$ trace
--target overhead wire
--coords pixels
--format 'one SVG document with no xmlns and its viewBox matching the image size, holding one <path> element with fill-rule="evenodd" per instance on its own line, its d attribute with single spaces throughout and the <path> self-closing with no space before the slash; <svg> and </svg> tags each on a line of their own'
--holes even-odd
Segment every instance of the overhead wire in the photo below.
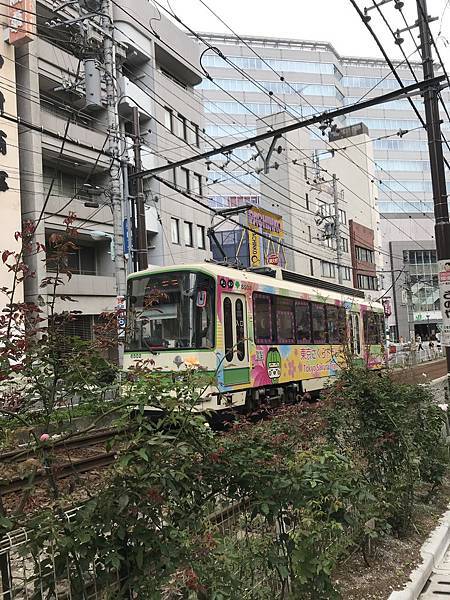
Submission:
<svg viewBox="0 0 450 600">
<path fill-rule="evenodd" d="M 255 116 L 257 116 L 256 114 Z"/>
<path fill-rule="evenodd" d="M 127 14 L 133 18 L 133 16 L 129 12 L 125 10 L 121 7 L 118 8 L 120 8 Z M 402 233 L 404 233 L 398 226 L 394 224 L 394 228 L 395 227 Z M 258 119 L 259 115 L 254 114 Z M 364 198 L 363 200 L 360 196 L 358 197 L 364 201 Z M 354 192 L 348 188 L 352 193 Z M 115 3 L 115 0 L 113 0 L 113 3 Z M 236 100 L 234 97 L 234 96 L 231 97 Z M 247 183 L 246 187 L 249 187 Z M 165 42 L 162 39 L 163 43 Z M 402 212 L 404 211 L 401 208 Z M 241 104 L 243 103 L 241 102 L 240 102 Z M 263 119 L 262 119 L 263 121 L 265 120 Z M 118 7 L 117 3 L 116 4 Z M 195 33 L 194 31 L 193 33 Z M 244 104 L 243 106 L 245 106 Z M 366 202 L 367 204 L 367 201 Z"/>
</svg>

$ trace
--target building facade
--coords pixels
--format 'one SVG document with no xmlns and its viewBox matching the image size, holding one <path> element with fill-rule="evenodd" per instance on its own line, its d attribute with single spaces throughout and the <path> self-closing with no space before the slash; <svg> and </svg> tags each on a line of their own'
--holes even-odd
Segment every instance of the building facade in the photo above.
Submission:
<svg viewBox="0 0 450 600">
<path fill-rule="evenodd" d="M 10 192 L 20 195 L 22 219 L 37 223 L 35 241 L 46 247 L 48 256 L 32 255 L 28 259 L 35 277 L 26 282 L 25 298 L 45 306 L 47 289 L 41 283 L 55 272 L 54 236 L 66 230 L 68 220 L 77 233 L 65 265 L 72 275 L 57 291 L 56 311 L 76 310 L 81 313 L 72 329 L 83 337 L 92 337 L 95 323 L 101 314 L 115 308 L 117 292 L 117 262 L 113 223 L 112 178 L 120 180 L 125 233 L 134 226 L 133 199 L 136 193 L 129 181 L 134 169 L 133 144 L 140 139 L 143 168 L 176 158 L 199 149 L 199 131 L 203 128 L 203 106 L 192 90 L 201 80 L 189 64 L 198 61 L 198 47 L 163 16 L 152 30 L 139 24 L 151 22 L 157 13 L 145 0 L 121 3 L 121 9 L 111 4 L 114 26 L 117 72 L 110 74 L 105 69 L 104 33 L 100 19 L 88 17 L 85 30 L 79 28 L 80 18 L 89 14 L 82 3 L 72 3 L 55 13 L 55 2 L 38 0 L 32 12 L 37 12 L 36 35 L 26 44 L 7 47 L 6 53 L 16 70 L 8 76 L 10 88 L 17 93 L 17 113 L 23 124 L 19 126 L 18 161 L 13 149 L 7 151 L 17 169 L 9 174 Z M 148 261 L 158 265 L 203 260 L 209 256 L 207 240 L 208 214 L 180 193 L 159 183 L 145 182 L 144 191 Z M 182 190 L 201 195 L 205 180 L 204 167 L 195 165 L 170 175 Z M 107 77 L 114 79 L 119 132 L 111 131 L 107 108 Z M 125 234 L 128 269 L 132 270 L 132 257 L 135 250 Z M 119 160 L 111 155 L 110 140 L 115 134 L 120 148 Z M 136 137 L 132 110 L 137 107 L 140 136 Z M 69 296 L 77 302 L 70 306 L 63 297 Z M 58 21 L 70 24 L 59 28 Z M 17 223 L 10 231 L 21 229 Z"/>
<path fill-rule="evenodd" d="M 205 79 L 200 86 L 205 106 L 206 132 L 225 141 L 242 138 L 255 132 L 257 120 L 284 109 L 292 120 L 355 103 L 362 98 L 370 98 L 398 88 L 398 84 L 384 60 L 340 56 L 330 43 L 246 36 L 245 41 L 249 47 L 233 36 L 222 34 L 201 34 L 211 45 L 218 48 L 219 52 L 210 50 L 203 55 L 202 64 L 213 80 Z M 411 239 L 404 227 L 405 220 L 417 222 L 419 230 L 424 218 L 432 224 L 433 205 L 426 133 L 406 98 L 358 111 L 336 122 L 337 127 L 350 126 L 361 122 L 366 125 L 373 145 L 373 155 L 366 159 L 370 169 L 360 169 L 360 178 L 366 180 L 366 186 L 375 185 L 376 204 L 382 216 L 374 247 L 378 260 L 386 259 L 387 272 L 382 272 L 378 282 L 380 288 L 388 290 L 392 284 L 389 270 L 390 242 L 411 243 L 418 239 L 428 239 L 425 234 Z M 261 189 L 260 177 L 253 174 L 252 149 L 242 148 L 236 156 L 236 163 L 228 164 L 225 172 L 218 160 L 210 167 L 210 182 L 218 182 L 220 194 L 258 194 Z M 320 152 L 331 147 L 327 136 L 321 128 L 310 127 L 307 131 L 313 151 Z M 351 141 L 340 152 L 340 160 L 351 167 L 350 149 L 354 157 L 367 151 Z M 406 65 L 398 65 L 397 71 L 405 85 L 415 83 L 415 78 Z M 411 62 L 417 80 L 423 79 L 421 63 Z M 418 96 L 413 100 L 420 113 L 424 115 L 422 99 Z M 289 153 L 301 161 L 301 153 L 292 145 Z M 450 107 L 449 91 L 442 91 L 443 102 Z M 242 72 L 240 73 L 220 56 L 222 52 Z M 443 131 L 448 135 L 450 123 L 443 121 Z M 215 195 L 217 187 L 211 186 L 210 191 Z M 297 178 L 303 179 L 300 171 Z"/>
<path fill-rule="evenodd" d="M 21 231 L 21 217 L 20 196 L 21 182 L 18 169 L 19 161 L 19 142 L 17 118 L 17 105 L 15 68 L 14 59 L 14 47 L 7 42 L 7 38 L 3 33 L 9 29 L 9 17 L 5 14 L 0 16 L 0 79 L 0 200 L 2 204 L 2 227 L 0 231 L 0 242 L 1 252 L 8 251 L 18 253 L 21 248 L 19 243 L 14 234 Z M 14 275 L 3 263 L 0 272 L 0 288 L 12 290 L 14 283 Z M 19 303 L 23 298 L 23 290 L 21 286 L 15 290 L 14 301 Z M 0 299 L 0 309 L 4 308 L 12 298 L 3 293 Z M 12 264 L 12 259 L 7 261 Z"/>
</svg>

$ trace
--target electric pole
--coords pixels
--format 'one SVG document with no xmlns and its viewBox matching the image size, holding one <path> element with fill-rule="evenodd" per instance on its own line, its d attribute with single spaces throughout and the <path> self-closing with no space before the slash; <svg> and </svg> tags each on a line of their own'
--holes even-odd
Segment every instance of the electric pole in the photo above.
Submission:
<svg viewBox="0 0 450 600">
<path fill-rule="evenodd" d="M 337 177 L 333 173 L 332 178 L 333 193 L 334 209 L 335 233 L 336 243 L 336 258 L 338 274 L 338 283 L 343 285 L 342 260 L 342 246 L 340 221 L 339 208 L 339 203 L 337 183 Z"/>
<path fill-rule="evenodd" d="M 116 44 L 114 38 L 114 30 L 112 5 L 110 0 L 102 0 L 102 25 L 105 32 L 103 45 L 104 55 L 104 65 L 106 76 L 107 108 L 109 152 L 112 160 L 110 186 L 113 217 L 113 229 L 115 253 L 115 264 L 114 262 L 117 301 L 117 309 L 120 313 L 124 308 L 124 301 L 126 293 L 126 279 L 127 273 L 124 254 L 124 240 L 123 229 L 124 225 L 123 214 L 123 190 L 121 182 L 122 173 L 120 155 L 120 124 L 118 110 Z M 122 365 L 123 351 L 123 345 L 119 338 L 119 364 Z M 119 323 L 119 337 L 123 337 L 124 332 L 121 326 L 123 317 L 121 313 L 118 317 Z"/>
<path fill-rule="evenodd" d="M 136 183 L 135 206 L 137 236 L 135 252 L 138 254 L 137 261 L 139 270 L 143 270 L 148 268 L 148 256 L 145 208 L 145 203 L 143 181 L 143 177 L 136 177 Z M 139 109 L 133 106 L 133 111 L 134 156 L 135 168 L 137 173 L 142 172 L 141 147 L 139 113 Z"/>
<path fill-rule="evenodd" d="M 435 233 L 439 278 L 441 308 L 443 323 L 441 335 L 441 343 L 446 349 L 447 368 L 448 378 L 450 384 L 450 227 L 441 133 L 441 126 L 438 101 L 439 85 L 431 85 L 424 90 L 424 100 L 430 161 L 435 220 Z M 434 73 L 432 50 L 432 41 L 429 26 L 430 19 L 428 15 L 426 0 L 416 0 L 418 15 L 417 23 L 419 28 L 424 79 L 429 80 L 433 79 Z"/>
</svg>

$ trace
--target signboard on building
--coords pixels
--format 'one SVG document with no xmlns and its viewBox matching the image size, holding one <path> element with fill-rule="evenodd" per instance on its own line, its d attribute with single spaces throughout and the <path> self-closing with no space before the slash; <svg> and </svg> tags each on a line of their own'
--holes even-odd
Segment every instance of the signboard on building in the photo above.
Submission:
<svg viewBox="0 0 450 600">
<path fill-rule="evenodd" d="M 439 284 L 440 290 L 440 297 L 442 318 L 441 337 L 441 342 L 443 346 L 450 347 L 450 259 L 438 261 Z"/>
<path fill-rule="evenodd" d="M 8 29 L 9 27 L 8 42 L 14 46 L 20 46 L 30 42 L 35 37 L 36 21 L 36 0 L 10 0 L 9 4 Z"/>
<path fill-rule="evenodd" d="M 283 221 L 281 216 L 258 207 L 255 207 L 248 210 L 247 215 L 249 234 L 248 236 L 249 244 L 250 266 L 255 267 L 265 266 L 266 264 L 279 265 L 284 266 L 284 259 L 283 250 L 281 243 L 284 233 L 283 228 Z"/>
</svg>

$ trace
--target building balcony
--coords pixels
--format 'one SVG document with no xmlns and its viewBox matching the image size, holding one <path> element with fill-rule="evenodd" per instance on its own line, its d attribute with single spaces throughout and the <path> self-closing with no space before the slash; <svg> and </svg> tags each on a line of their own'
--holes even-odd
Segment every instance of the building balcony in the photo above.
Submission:
<svg viewBox="0 0 450 600">
<path fill-rule="evenodd" d="M 71 123 L 68 132 L 68 140 L 64 147 L 63 156 L 69 158 L 73 161 L 75 167 L 88 170 L 96 162 L 99 152 L 105 143 L 106 131 L 104 133 L 76 123 Z M 48 107 L 41 107 L 41 123 L 43 128 L 61 136 L 61 140 L 46 133 L 42 133 L 42 143 L 43 151 L 49 158 L 53 157 L 59 159 L 61 143 L 65 130 L 67 121 L 67 117 L 63 117 L 58 111 L 49 110 Z M 105 155 L 98 162 L 98 170 L 109 168 L 109 161 Z"/>
</svg>

